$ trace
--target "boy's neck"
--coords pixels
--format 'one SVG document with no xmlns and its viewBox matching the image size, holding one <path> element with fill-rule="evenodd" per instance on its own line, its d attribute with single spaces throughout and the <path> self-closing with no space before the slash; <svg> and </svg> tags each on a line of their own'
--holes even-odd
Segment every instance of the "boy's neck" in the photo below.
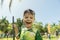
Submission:
<svg viewBox="0 0 60 40">
<path fill-rule="evenodd" d="M 33 27 L 26 27 L 27 29 L 31 29 Z"/>
</svg>

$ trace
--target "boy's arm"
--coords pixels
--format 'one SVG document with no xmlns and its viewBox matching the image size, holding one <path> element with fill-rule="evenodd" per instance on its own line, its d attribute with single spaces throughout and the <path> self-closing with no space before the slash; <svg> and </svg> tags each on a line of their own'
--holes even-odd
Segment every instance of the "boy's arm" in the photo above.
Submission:
<svg viewBox="0 0 60 40">
<path fill-rule="evenodd" d="M 39 31 L 36 32 L 35 40 L 43 40 L 41 36 Z"/>
<path fill-rule="evenodd" d="M 14 29 L 16 38 L 19 39 L 19 37 L 18 34 L 19 36 L 18 28 L 15 23 L 14 25 Z"/>
</svg>

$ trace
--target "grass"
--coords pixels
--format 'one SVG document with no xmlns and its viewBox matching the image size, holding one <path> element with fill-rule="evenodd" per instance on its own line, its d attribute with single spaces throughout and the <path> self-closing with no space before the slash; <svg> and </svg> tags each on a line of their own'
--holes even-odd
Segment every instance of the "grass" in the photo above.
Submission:
<svg viewBox="0 0 60 40">
<path fill-rule="evenodd" d="M 13 38 L 0 38 L 0 40 L 13 40 Z M 51 38 L 51 40 L 59 40 L 56 38 Z M 43 40 L 48 40 L 48 38 L 43 38 Z M 15 40 L 17 40 L 16 38 Z"/>
<path fill-rule="evenodd" d="M 0 38 L 0 40 L 13 40 L 13 38 Z M 17 40 L 16 38 L 15 40 Z"/>
<path fill-rule="evenodd" d="M 57 38 L 53 35 L 52 34 L 51 40 L 60 40 L 60 35 L 59 38 Z M 13 38 L 0 38 L 0 40 L 13 40 Z M 44 35 L 43 40 L 50 40 L 45 36 Z M 16 37 L 15 40 L 17 40 Z"/>
<path fill-rule="evenodd" d="M 58 40 L 60 38 L 56 39 L 58 38 L 51 38 L 50 40 Z M 49 40 L 48 38 L 43 38 L 43 40 Z"/>
<path fill-rule="evenodd" d="M 55 35 L 51 35 L 51 39 L 50 40 L 60 40 L 60 34 L 57 38 Z M 43 40 L 49 40 L 45 35 L 43 38 Z"/>
</svg>

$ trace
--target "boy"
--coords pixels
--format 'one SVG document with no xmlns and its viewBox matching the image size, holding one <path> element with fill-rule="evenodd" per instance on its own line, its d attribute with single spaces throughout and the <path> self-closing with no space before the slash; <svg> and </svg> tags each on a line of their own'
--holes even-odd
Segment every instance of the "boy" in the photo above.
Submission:
<svg viewBox="0 0 60 40">
<path fill-rule="evenodd" d="M 33 10 L 29 9 L 24 11 L 23 20 L 24 27 L 21 28 L 21 31 L 20 40 L 42 40 L 42 38 L 39 31 L 33 28 L 32 25 L 35 19 L 35 14 Z M 18 38 L 18 30 L 16 26 L 15 28 L 15 32 L 17 40 Z"/>
</svg>

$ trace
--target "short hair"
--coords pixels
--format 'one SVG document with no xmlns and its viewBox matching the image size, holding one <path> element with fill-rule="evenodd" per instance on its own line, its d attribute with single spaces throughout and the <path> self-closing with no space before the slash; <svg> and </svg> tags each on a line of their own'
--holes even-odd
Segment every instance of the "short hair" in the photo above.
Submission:
<svg viewBox="0 0 60 40">
<path fill-rule="evenodd" d="M 28 9 L 24 11 L 24 15 L 23 16 L 27 13 L 29 13 L 35 16 L 35 12 L 33 10 L 29 9 Z"/>
</svg>

